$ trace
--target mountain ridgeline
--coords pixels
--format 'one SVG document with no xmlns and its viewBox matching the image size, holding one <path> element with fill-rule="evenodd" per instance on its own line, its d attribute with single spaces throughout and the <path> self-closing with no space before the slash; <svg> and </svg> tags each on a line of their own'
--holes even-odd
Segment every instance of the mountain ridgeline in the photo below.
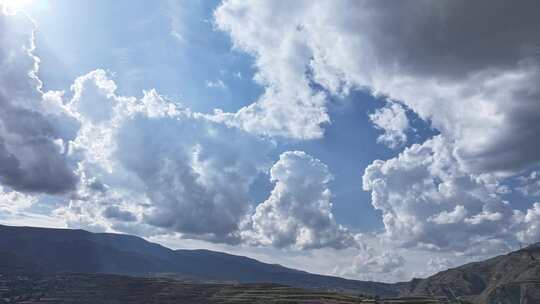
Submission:
<svg viewBox="0 0 540 304">
<path fill-rule="evenodd" d="M 288 285 L 293 287 L 361 294 L 369 294 L 385 297 L 408 296 L 442 296 L 449 299 L 462 300 L 472 303 L 540 303 L 540 243 L 505 255 L 443 271 L 425 279 L 415 279 L 409 282 L 392 284 L 351 280 L 335 277 L 314 274 L 284 267 L 280 265 L 263 263 L 250 258 L 206 250 L 173 250 L 135 236 L 106 233 L 92 233 L 82 230 L 58 229 L 4 226 L 0 225 L 0 274 L 100 273 L 146 277 L 168 277 L 193 282 L 272 283 Z"/>
<path fill-rule="evenodd" d="M 337 277 L 319 275 L 284 267 L 280 265 L 263 263 L 251 258 L 206 250 L 173 250 L 135 236 L 109 233 L 92 233 L 82 230 L 58 229 L 4 226 L 0 225 L 0 273 L 102 273 L 141 276 L 166 276 L 189 281 L 200 282 L 276 283 L 303 288 L 393 296 L 398 294 L 394 284 L 349 280 Z"/>
</svg>

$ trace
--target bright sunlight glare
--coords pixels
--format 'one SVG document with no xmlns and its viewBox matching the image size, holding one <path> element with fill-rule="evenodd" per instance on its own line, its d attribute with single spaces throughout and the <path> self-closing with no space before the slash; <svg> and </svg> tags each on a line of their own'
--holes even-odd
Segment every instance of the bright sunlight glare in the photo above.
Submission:
<svg viewBox="0 0 540 304">
<path fill-rule="evenodd" d="M 0 0 L 0 4 L 4 5 L 5 9 L 12 11 L 23 10 L 21 9 L 27 8 L 35 1 L 33 0 Z"/>
</svg>

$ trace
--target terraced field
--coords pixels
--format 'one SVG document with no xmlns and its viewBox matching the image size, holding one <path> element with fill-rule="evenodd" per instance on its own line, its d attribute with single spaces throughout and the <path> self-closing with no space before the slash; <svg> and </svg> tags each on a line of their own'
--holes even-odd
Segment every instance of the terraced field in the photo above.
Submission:
<svg viewBox="0 0 540 304">
<path fill-rule="evenodd" d="M 65 274 L 46 276 L 16 276 L 0 278 L 0 303 L 45 303 L 56 304 L 79 303 L 83 304 L 111 303 L 143 303 L 147 304 L 154 303 L 166 304 L 171 303 L 199 303 L 203 304 L 218 303 L 276 303 L 370 303 L 367 298 L 321 292 L 315 292 L 273 284 L 190 284 L 167 279 L 153 278 L 142 278 L 111 275 L 83 274 Z"/>
<path fill-rule="evenodd" d="M 33 304 L 41 303 L 56 304 L 159 304 L 250 304 L 291 304 L 295 303 L 306 304 L 324 304 L 385 303 L 446 303 L 436 301 L 432 299 L 420 298 L 376 300 L 365 296 L 356 296 L 325 292 L 312 291 L 274 284 L 200 284 L 188 283 L 162 278 L 146 278 L 99 274 L 63 274 L 59 275 L 35 276 L 0 276 L 0 303 L 10 303 Z"/>
</svg>

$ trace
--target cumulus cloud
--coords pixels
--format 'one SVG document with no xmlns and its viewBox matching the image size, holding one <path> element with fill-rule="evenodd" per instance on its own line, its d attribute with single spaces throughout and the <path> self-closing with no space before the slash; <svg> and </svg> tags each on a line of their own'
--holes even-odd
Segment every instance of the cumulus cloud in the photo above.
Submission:
<svg viewBox="0 0 540 304">
<path fill-rule="evenodd" d="M 407 141 L 407 137 L 406 132 L 409 128 L 409 121 L 406 115 L 405 109 L 399 103 L 388 103 L 385 107 L 378 109 L 373 113 L 368 116 L 376 128 L 382 130 L 384 133 L 377 138 L 377 142 L 382 143 L 393 149 L 403 146 Z"/>
<path fill-rule="evenodd" d="M 338 249 L 354 246 L 355 242 L 352 234 L 336 222 L 332 213 L 331 193 L 328 184 L 332 178 L 326 165 L 319 160 L 301 151 L 290 151 L 282 154 L 270 171 L 271 181 L 276 182 L 269 198 L 258 206 L 247 225 L 248 227 L 242 236 L 253 244 L 272 245 L 278 247 L 295 247 L 303 249 L 330 247 Z"/>
<path fill-rule="evenodd" d="M 407 261 L 402 256 L 394 252 L 390 251 L 377 252 L 372 248 L 368 248 L 360 252 L 357 256 L 352 259 L 352 265 L 351 267 L 340 272 L 339 274 L 345 276 L 358 278 L 363 280 L 392 281 L 392 282 L 404 280 L 406 277 L 403 267 Z"/>
<path fill-rule="evenodd" d="M 483 240 L 497 248 L 507 248 L 516 238 L 512 205 L 502 199 L 504 177 L 520 175 L 523 170 L 535 166 L 540 160 L 540 145 L 536 144 L 540 126 L 540 57 L 539 20 L 534 13 L 539 7 L 537 1 L 525 1 L 515 5 L 504 1 L 420 1 L 414 5 L 400 2 L 346 1 L 297 1 L 292 5 L 276 2 L 255 1 L 245 2 L 230 0 L 222 3 L 215 13 L 216 26 L 230 35 L 236 48 L 254 55 L 258 72 L 255 79 L 266 88 L 265 94 L 254 104 L 234 114 L 218 113 L 220 117 L 237 120 L 236 124 L 251 132 L 267 132 L 295 138 L 315 138 L 321 136 L 327 119 L 312 119 L 327 117 L 328 97 L 345 95 L 352 90 L 361 89 L 398 102 L 427 122 L 441 134 L 437 138 L 405 150 L 399 157 L 385 161 L 376 161 L 365 170 L 364 189 L 372 192 L 372 201 L 375 208 L 383 211 L 386 234 L 401 240 L 403 245 L 417 245 L 450 250 L 467 250 L 467 246 Z M 396 147 L 404 140 L 405 121 L 392 120 L 401 115 L 395 104 L 382 108 L 371 115 L 372 122 L 384 132 L 379 141 Z"/>
<path fill-rule="evenodd" d="M 256 176 L 268 168 L 266 156 L 274 144 L 238 128 L 215 122 L 203 115 L 172 104 L 154 91 L 145 92 L 142 98 L 116 96 L 116 87 L 103 70 L 96 70 L 77 79 L 72 87 L 74 94 L 67 106 L 82 123 L 73 147 L 74 153 L 82 155 L 80 165 L 81 185 L 77 196 L 61 212 L 71 225 L 97 230 L 112 228 L 132 232 L 136 223 L 143 226 L 137 233 L 151 233 L 176 232 L 185 237 L 230 243 L 247 242 L 251 244 L 306 249 L 327 247 L 342 248 L 355 245 L 352 235 L 343 227 L 337 224 L 331 212 L 331 194 L 328 186 L 331 176 L 327 167 L 317 159 L 298 151 L 284 153 L 270 171 L 272 180 L 276 185 L 269 198 L 250 213 L 250 187 Z M 103 104 L 98 113 L 94 108 L 85 106 L 88 100 Z"/>
<path fill-rule="evenodd" d="M 458 223 L 464 220 L 467 214 L 467 212 L 466 208 L 462 205 L 456 205 L 453 211 L 449 212 L 447 211 L 443 211 L 436 215 L 430 217 L 428 220 L 433 222 L 437 224 L 451 224 Z"/>
<path fill-rule="evenodd" d="M 517 218 L 517 222 L 521 224 L 522 226 L 518 234 L 519 240 L 524 243 L 532 243 L 540 241 L 540 203 L 538 202 L 533 204 L 533 206 L 524 213 L 519 211 L 515 212 L 515 217 Z"/>
<path fill-rule="evenodd" d="M 468 251 L 471 245 L 492 239 L 503 242 L 508 241 L 507 248 L 512 246 L 513 235 L 510 229 L 513 224 L 513 209 L 497 194 L 499 185 L 486 175 L 472 175 L 461 168 L 450 147 L 443 137 L 437 136 L 421 145 L 417 144 L 405 149 L 398 157 L 385 161 L 377 160 L 366 168 L 363 178 L 364 190 L 371 191 L 373 207 L 382 211 L 387 236 L 407 246 L 422 246 L 433 249 L 443 250 Z M 497 250 L 501 246 L 497 241 Z"/>
<path fill-rule="evenodd" d="M 37 201 L 37 197 L 30 195 L 11 190 L 7 190 L 0 186 L 0 217 L 13 215 L 30 207 Z"/>
<path fill-rule="evenodd" d="M 68 161 L 65 147 L 72 135 L 68 132 L 58 123 L 59 119 L 58 115 L 47 108 L 45 98 L 51 98 L 41 91 L 41 82 L 37 77 L 39 59 L 33 55 L 34 50 L 33 23 L 25 16 L 21 15 L 9 16 L 4 13 L 0 12 L 0 67 L 0 118 L 0 180 L 2 184 L 18 191 L 56 194 L 66 192 L 74 189 L 78 179 L 74 172 L 73 164 Z"/>
<path fill-rule="evenodd" d="M 107 78 L 105 70 L 96 70 L 77 78 L 71 88 L 73 93 L 73 97 L 68 105 L 69 109 L 81 120 L 86 123 L 97 124 L 111 120 L 114 114 L 113 110 L 118 103 L 118 98 L 115 94 L 117 87 L 114 81 Z"/>
<path fill-rule="evenodd" d="M 240 220 L 246 213 L 250 202 L 249 187 L 259 171 L 264 168 L 265 157 L 271 145 L 238 129 L 211 122 L 202 117 L 187 113 L 150 119 L 143 114 L 137 112 L 118 131 L 116 156 L 123 167 L 137 175 L 146 186 L 148 196 L 155 206 L 145 217 L 148 222 L 158 227 L 169 228 L 182 233 L 215 235 L 224 238 L 237 231 Z"/>
<path fill-rule="evenodd" d="M 108 78 L 105 71 L 97 70 L 77 79 L 72 87 L 73 97 L 68 103 L 68 109 L 79 119 L 81 126 L 77 137 L 73 142 L 73 153 L 81 155 L 80 169 L 81 175 L 86 177 L 77 198 L 95 204 L 98 208 L 81 208 L 77 202 L 71 202 L 71 211 L 63 210 L 74 219 L 81 218 L 81 211 L 89 210 L 101 225 L 107 225 L 107 219 L 130 222 L 140 218 L 143 223 L 162 231 L 178 232 L 187 237 L 202 238 L 218 242 L 238 242 L 238 226 L 249 210 L 250 201 L 249 188 L 256 175 L 266 168 L 266 155 L 273 144 L 236 128 L 214 122 L 199 114 L 171 103 L 153 90 L 145 92 L 142 98 L 117 95 L 115 82 Z M 126 205 L 127 200 L 137 207 L 129 213 L 118 206 L 106 206 L 112 204 Z M 101 106 L 93 107 L 96 103 Z"/>
<path fill-rule="evenodd" d="M 467 1 L 421 1 L 412 5 L 400 2 L 342 1 L 296 1 L 294 5 L 279 3 L 225 1 L 216 11 L 216 22 L 219 28 L 229 33 L 237 47 L 255 55 L 258 77 L 269 90 L 302 98 L 300 103 L 290 96 L 279 103 L 288 108 L 304 107 L 307 111 L 302 117 L 319 126 L 325 120 L 309 119 L 314 109 L 324 116 L 326 104 L 315 88 L 320 87 L 333 94 L 342 94 L 352 89 L 367 88 L 378 95 L 384 95 L 401 102 L 435 127 L 457 146 L 456 154 L 472 169 L 514 171 L 539 161 L 539 145 L 532 144 L 539 129 L 539 65 L 538 50 L 540 42 L 536 33 L 540 23 L 533 12 L 538 9 L 538 3 L 532 0 L 510 5 L 505 1 L 478 1 L 472 4 Z M 273 120 L 276 114 L 264 97 L 254 106 L 259 121 Z"/>
<path fill-rule="evenodd" d="M 251 54 L 256 58 L 255 65 L 258 69 L 254 80 L 265 88 L 263 95 L 254 103 L 241 109 L 236 113 L 226 113 L 218 112 L 214 115 L 214 119 L 243 128 L 257 134 L 304 139 L 321 138 L 324 132 L 322 126 L 330 122 L 326 107 L 326 93 L 319 91 L 315 91 L 310 88 L 313 81 L 307 72 L 313 52 L 306 44 L 307 40 L 300 23 L 291 24 L 291 20 L 300 21 L 295 15 L 298 9 L 302 9 L 305 4 L 301 2 L 289 3 L 270 3 L 262 1 L 257 3 L 225 2 L 214 12 L 217 28 L 230 34 L 235 47 Z"/>
</svg>

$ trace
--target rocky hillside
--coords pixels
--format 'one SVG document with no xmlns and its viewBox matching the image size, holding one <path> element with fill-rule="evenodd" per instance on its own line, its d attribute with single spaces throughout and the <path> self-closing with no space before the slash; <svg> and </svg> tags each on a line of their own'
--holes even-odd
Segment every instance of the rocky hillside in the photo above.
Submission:
<svg viewBox="0 0 540 304">
<path fill-rule="evenodd" d="M 540 303 L 540 243 L 525 248 L 505 255 L 495 257 L 484 261 L 467 264 L 459 267 L 443 271 L 425 279 L 410 281 L 408 289 L 402 293 L 409 295 L 444 295 L 451 299 L 456 298 L 464 299 L 473 303 L 489 304 L 496 303 L 510 303 L 533 304 Z"/>
</svg>

